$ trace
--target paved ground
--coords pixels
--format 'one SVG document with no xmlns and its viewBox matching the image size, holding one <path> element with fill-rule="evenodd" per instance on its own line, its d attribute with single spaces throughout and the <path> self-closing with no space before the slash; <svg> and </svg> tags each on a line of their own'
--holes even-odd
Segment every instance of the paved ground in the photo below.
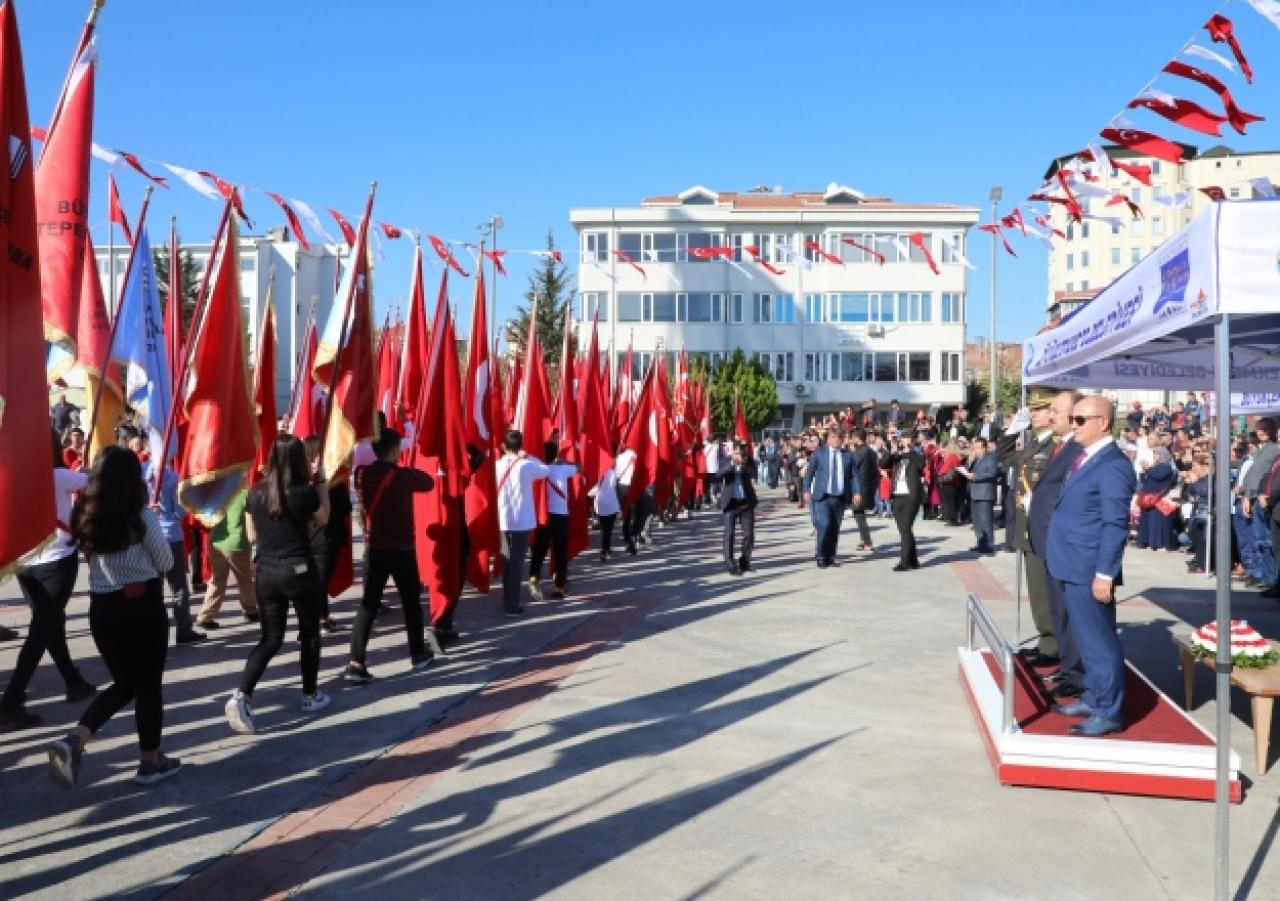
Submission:
<svg viewBox="0 0 1280 901">
<path fill-rule="evenodd" d="M 980 586 L 1007 635 L 1015 631 L 1012 554 L 972 561 L 970 532 L 926 523 L 919 528 L 924 569 L 893 574 L 895 532 L 887 520 L 877 523 L 878 556 L 858 559 L 846 527 L 842 568 L 820 571 L 811 566 L 808 519 L 772 495 L 761 510 L 756 572 L 735 580 L 717 565 L 718 523 L 709 515 L 656 532 L 656 545 L 605 565 L 581 560 L 571 603 L 534 605 L 530 618 L 513 623 L 497 617 L 498 598 L 464 598 L 465 647 L 436 669 L 410 676 L 398 609 L 381 616 L 369 663 L 382 680 L 362 688 L 339 683 L 345 637 L 326 637 L 322 676 L 336 704 L 313 720 L 299 715 L 296 646 L 287 645 L 257 693 L 260 735 L 232 736 L 220 710 L 257 630 L 237 624 L 199 648 L 174 648 L 168 661 L 166 749 L 190 764 L 178 777 L 148 791 L 133 787 L 133 717 L 119 716 L 93 745 L 78 790 L 64 794 L 45 777 L 42 747 L 75 719 L 51 665 L 43 665 L 29 692 L 48 729 L 0 735 L 0 897 L 258 897 L 290 891 L 317 898 L 833 898 L 1204 898 L 1212 895 L 1213 808 L 1203 803 L 1000 787 L 995 781 L 955 675 L 966 586 Z M 1181 692 L 1171 628 L 1212 618 L 1211 584 L 1185 577 L 1182 556 L 1130 551 L 1121 619 L 1128 654 L 1168 693 Z M 1245 803 L 1232 810 L 1232 872 L 1243 898 L 1280 898 L 1280 865 L 1270 851 L 1280 823 L 1276 771 L 1260 778 L 1254 770 L 1247 701 L 1237 698 L 1232 739 L 1251 783 Z M 87 632 L 85 597 L 71 602 L 72 647 L 91 679 L 106 681 Z M 1269 635 L 1280 635 L 1280 608 L 1239 595 L 1244 614 Z M 0 622 L 26 628 L 13 582 L 0 587 Z M 1198 720 L 1212 727 L 1211 673 L 1200 673 Z M 11 669 L 18 644 L 0 645 L 0 671 Z M 351 619 L 350 600 L 337 604 L 339 618 Z"/>
</svg>

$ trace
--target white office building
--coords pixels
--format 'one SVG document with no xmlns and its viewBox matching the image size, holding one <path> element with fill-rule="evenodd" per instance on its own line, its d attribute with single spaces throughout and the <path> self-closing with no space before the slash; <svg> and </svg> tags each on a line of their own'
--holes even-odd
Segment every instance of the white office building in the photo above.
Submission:
<svg viewBox="0 0 1280 901">
<path fill-rule="evenodd" d="M 967 231 L 980 217 L 976 208 L 944 204 L 899 203 L 833 184 L 824 191 L 785 193 L 779 188 L 757 188 L 744 193 L 714 191 L 698 186 L 677 194 L 645 198 L 637 208 L 576 208 L 569 214 L 580 240 L 579 299 L 575 312 L 582 341 L 588 337 L 593 316 L 599 314 L 603 344 L 619 362 L 632 344 L 634 376 L 640 376 L 656 351 L 673 359 L 680 349 L 715 366 L 738 347 L 769 369 L 778 381 L 779 427 L 796 428 L 810 418 L 875 399 L 884 407 L 895 397 L 907 408 L 954 404 L 964 398 L 963 369 L 968 270 L 961 264 Z M 926 260 L 926 249 L 940 270 L 936 275 Z M 923 249 L 908 236 L 919 233 Z"/>
<path fill-rule="evenodd" d="M 276 228 L 261 236 L 242 235 L 239 240 L 241 303 L 249 338 L 250 354 L 256 353 L 258 330 L 272 274 L 275 278 L 274 295 L 277 336 L 277 405 L 282 411 L 290 396 L 292 375 L 305 348 L 307 322 L 314 300 L 317 329 L 322 330 L 336 291 L 335 281 L 340 258 L 348 249 L 344 246 L 313 243 L 306 250 L 290 239 L 285 228 Z M 128 245 L 95 245 L 95 254 L 109 306 L 119 297 L 130 252 Z M 211 251 L 211 244 L 180 244 L 180 255 L 190 253 L 199 275 L 203 276 Z M 153 250 L 157 252 L 168 245 L 153 238 Z"/>
</svg>

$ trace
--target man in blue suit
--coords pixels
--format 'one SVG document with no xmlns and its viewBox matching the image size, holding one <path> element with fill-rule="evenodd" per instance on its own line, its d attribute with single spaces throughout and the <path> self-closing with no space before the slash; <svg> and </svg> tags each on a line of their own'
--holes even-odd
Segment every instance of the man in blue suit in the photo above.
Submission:
<svg viewBox="0 0 1280 901">
<path fill-rule="evenodd" d="M 980 437 L 973 440 L 973 461 L 964 473 L 970 484 L 969 489 L 972 522 L 976 537 L 976 545 L 972 550 L 981 554 L 994 554 L 994 520 L 993 513 L 999 473 L 999 457 L 986 439 Z"/>
<path fill-rule="evenodd" d="M 842 447 L 842 436 L 837 428 L 828 429 L 826 446 L 815 451 L 806 470 L 804 481 L 805 500 L 812 505 L 817 530 L 816 549 L 816 562 L 819 569 L 837 565 L 835 558 L 840 527 L 844 510 L 850 503 L 861 504 L 862 498 L 858 475 L 855 470 L 853 454 Z"/>
<path fill-rule="evenodd" d="M 1082 450 L 1064 479 L 1049 526 L 1046 562 L 1049 576 L 1060 584 L 1084 667 L 1084 691 L 1079 701 L 1055 708 L 1056 712 L 1085 719 L 1070 728 L 1073 734 L 1097 737 L 1122 730 L 1125 674 L 1124 651 L 1116 632 L 1114 589 L 1128 537 L 1129 509 L 1137 480 L 1131 463 L 1110 437 L 1115 408 L 1105 397 L 1089 396 L 1076 403 L 1071 416 L 1073 440 Z"/>
</svg>

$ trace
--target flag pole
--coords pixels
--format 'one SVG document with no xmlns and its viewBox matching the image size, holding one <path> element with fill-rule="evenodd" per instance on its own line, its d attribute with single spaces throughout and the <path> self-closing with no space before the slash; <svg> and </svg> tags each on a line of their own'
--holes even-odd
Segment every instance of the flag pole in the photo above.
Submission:
<svg viewBox="0 0 1280 901">
<path fill-rule="evenodd" d="M 86 446 L 91 447 L 97 424 L 103 390 L 108 377 L 109 368 L 121 318 L 117 313 L 113 320 L 109 341 L 105 353 L 105 358 L 99 368 L 100 378 L 95 392 L 93 405 L 90 414 L 89 432 L 86 438 Z M 149 185 L 144 192 L 144 197 L 137 222 L 140 230 L 144 227 L 153 188 Z M 126 281 L 130 274 L 136 257 L 138 243 L 136 240 L 131 250 L 125 273 Z"/>
<path fill-rule="evenodd" d="M 344 303 L 344 313 L 341 323 L 340 337 L 336 348 L 325 411 L 324 423 L 318 455 L 318 459 L 323 460 L 333 412 L 337 382 L 341 372 L 342 355 L 346 345 L 352 313 L 352 305 L 356 288 L 356 280 L 354 275 Z M 365 230 L 366 240 L 365 254 L 367 254 L 367 236 L 373 201 L 378 184 L 374 180 L 371 184 L 361 227 Z M 351 265 L 358 266 L 358 261 L 353 258 Z"/>
<path fill-rule="evenodd" d="M 173 374 L 172 393 L 169 412 L 161 444 L 161 468 L 163 468 L 176 421 L 177 411 L 182 392 L 182 386 L 186 379 L 189 366 L 189 359 L 197 334 L 201 327 L 206 304 L 211 272 L 218 260 L 218 252 L 227 231 L 235 195 L 234 191 L 226 200 L 210 253 L 209 261 L 202 275 L 190 328 L 181 346 L 180 367 L 178 374 Z M 161 479 L 157 478 L 152 497 L 152 504 L 158 502 Z M 170 259 L 171 285 L 173 268 L 177 261 Z M 177 313 L 181 316 L 181 306 Z"/>
<path fill-rule="evenodd" d="M 112 319 L 116 318 L 116 290 L 115 267 L 114 220 L 109 219 L 108 224 L 109 232 L 108 248 L 109 260 L 109 301 L 108 308 Z"/>
<path fill-rule="evenodd" d="M 71 83 L 72 76 L 76 69 L 76 64 L 93 38 L 97 19 L 106 0 L 92 0 L 90 11 L 82 29 L 81 35 L 67 72 L 50 120 L 46 128 L 46 134 L 52 136 L 60 119 L 65 103 L 67 93 Z M 45 149 L 49 145 L 45 142 Z"/>
</svg>

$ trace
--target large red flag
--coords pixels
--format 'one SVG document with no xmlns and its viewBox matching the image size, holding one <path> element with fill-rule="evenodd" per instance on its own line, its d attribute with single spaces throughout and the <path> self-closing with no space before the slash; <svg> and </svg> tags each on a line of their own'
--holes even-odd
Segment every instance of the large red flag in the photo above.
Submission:
<svg viewBox="0 0 1280 901">
<path fill-rule="evenodd" d="M 568 493 L 565 498 L 569 519 L 569 530 L 567 554 L 570 560 L 589 547 L 589 487 L 581 471 L 582 456 L 580 448 L 579 401 L 575 393 L 577 367 L 573 350 L 573 334 L 570 311 L 566 308 L 560 361 L 556 424 L 559 434 L 559 452 L 565 460 L 579 466 L 579 470 L 567 480 Z M 548 491 L 556 491 L 555 487 L 548 484 Z"/>
<path fill-rule="evenodd" d="M 0 259 L 0 390 L 0 510 L 0 574 L 11 568 L 19 557 L 53 535 L 56 518 L 51 457 L 47 440 L 37 440 L 47 418 L 47 387 L 41 374 L 44 354 L 40 276 L 36 230 L 36 206 L 31 159 L 30 133 L 22 57 L 13 0 L 0 7 L 0 133 L 6 136 L 8 151 L 8 178 L 0 178 L 0 208 L 7 214 L 0 218 L 0 241 L 8 250 Z"/>
<path fill-rule="evenodd" d="M 632 375 L 633 360 L 632 345 L 629 341 L 621 370 L 616 375 L 614 403 L 614 420 L 613 427 L 615 434 L 622 435 L 627 429 L 632 417 L 633 392 L 633 382 Z"/>
<path fill-rule="evenodd" d="M 85 469 L 103 447 L 115 441 L 114 429 L 123 405 L 123 393 L 118 366 L 108 363 L 108 348 L 111 338 L 111 323 L 108 317 L 96 259 L 92 251 L 92 238 L 87 230 L 84 239 L 86 246 L 81 283 L 82 295 L 79 306 L 79 320 L 76 337 L 77 357 L 73 374 L 76 382 L 83 385 L 87 400 L 83 423 L 91 435 L 91 444 L 86 450 Z M 98 411 L 93 410 L 94 398 L 100 398 Z M 105 373 L 106 381 L 98 390 Z"/>
<path fill-rule="evenodd" d="M 54 381 L 73 364 L 85 249 L 84 236 L 88 227 L 89 173 L 94 106 L 96 57 L 91 46 L 82 41 L 47 131 L 44 147 L 35 174 L 37 228 L 45 338 L 55 349 L 49 360 L 48 380 Z M 27 141 L 27 128 L 20 135 Z"/>
<path fill-rule="evenodd" d="M 429 593 L 431 621 L 436 622 L 449 615 L 462 590 L 461 530 L 463 526 L 463 482 L 466 460 L 462 421 L 458 415 L 462 402 L 455 334 L 448 304 L 446 269 L 442 274 L 427 369 L 427 380 L 420 398 L 411 464 L 429 474 L 436 482 L 430 491 L 414 495 L 417 558 L 420 576 Z"/>
<path fill-rule="evenodd" d="M 240 281 L 238 229 L 235 219 L 229 219 L 201 322 L 193 324 L 192 345 L 184 406 L 189 425 L 187 446 L 184 450 L 178 493 L 180 502 L 207 528 L 220 523 L 230 502 L 241 487 L 256 458 L 257 429 L 251 407 L 250 383 L 244 349 Z"/>
<path fill-rule="evenodd" d="M 126 214 L 121 205 L 118 190 L 113 174 L 108 173 L 109 217 L 109 221 L 120 226 L 126 242 L 130 247 L 133 243 L 133 238 Z"/>
<path fill-rule="evenodd" d="M 425 309 L 425 294 L 423 284 L 423 262 L 421 245 L 417 245 L 415 251 L 408 310 L 400 365 L 397 398 L 401 421 L 411 420 L 416 416 L 421 392 L 426 380 L 426 368 L 429 352 L 430 340 Z"/>
<path fill-rule="evenodd" d="M 519 427 L 516 423 L 516 408 L 519 394 L 523 380 L 523 360 L 518 347 L 513 355 L 504 396 L 504 418 L 514 429 Z"/>
<path fill-rule="evenodd" d="M 674 484 L 675 460 L 671 437 L 672 413 L 664 354 L 657 352 L 654 376 L 650 383 L 655 427 L 653 436 L 656 444 L 657 467 L 654 473 L 655 503 L 658 510 L 665 510 L 670 502 Z"/>
<path fill-rule="evenodd" d="M 258 446 L 255 464 L 249 475 L 250 484 L 255 484 L 265 472 L 272 445 L 279 432 L 278 420 L 276 408 L 277 354 L 274 303 L 274 278 L 270 284 L 260 327 L 253 379 L 253 400 L 257 426 Z"/>
<path fill-rule="evenodd" d="M 389 427 L 398 431 L 402 428 L 396 402 L 399 373 L 399 335 L 401 328 L 399 323 L 391 324 L 388 318 L 385 322 L 377 344 L 376 358 L 377 376 L 376 399 L 377 409 L 382 412 Z"/>
<path fill-rule="evenodd" d="M 312 371 L 317 350 L 316 324 L 312 323 L 308 330 L 305 347 L 300 367 L 296 376 L 294 407 L 291 418 L 291 433 L 302 439 L 319 433 L 323 425 L 325 397 L 323 391 L 314 381 Z"/>
<path fill-rule="evenodd" d="M 312 377 L 329 391 L 324 429 L 323 469 L 329 478 L 335 478 L 347 465 L 357 443 L 377 435 L 375 396 L 376 379 L 373 340 L 373 321 L 368 234 L 374 196 L 371 190 L 358 229 L 349 267 L 343 277 L 342 286 L 319 341 Z"/>
<path fill-rule="evenodd" d="M 746 457 L 752 457 L 752 444 L 749 429 L 746 420 L 740 395 L 735 391 L 734 427 L 736 439 L 746 445 Z"/>
<path fill-rule="evenodd" d="M 598 321 L 593 321 L 591 336 L 583 363 L 583 375 L 580 385 L 579 423 L 580 465 L 585 481 L 589 487 L 594 487 L 614 464 L 605 397 L 605 387 L 597 362 L 599 358 L 598 339 Z"/>
<path fill-rule="evenodd" d="M 501 442 L 500 391 L 494 392 L 496 368 L 489 352 L 483 267 L 478 267 L 468 347 L 468 367 L 463 389 L 464 437 L 469 454 L 482 460 L 471 476 L 465 490 L 465 514 L 470 546 L 466 569 L 467 578 L 480 594 L 489 592 L 491 564 L 500 552 L 500 532 L 497 512 L 495 463 L 498 448 Z"/>
<path fill-rule="evenodd" d="M 621 445 L 635 452 L 635 459 L 630 490 L 625 500 L 628 505 L 635 502 L 654 480 L 659 465 L 658 454 L 658 437 L 659 425 L 656 412 L 653 407 L 653 393 L 651 383 L 654 377 L 654 367 L 651 363 L 635 403 L 635 410 L 621 438 Z"/>
</svg>

